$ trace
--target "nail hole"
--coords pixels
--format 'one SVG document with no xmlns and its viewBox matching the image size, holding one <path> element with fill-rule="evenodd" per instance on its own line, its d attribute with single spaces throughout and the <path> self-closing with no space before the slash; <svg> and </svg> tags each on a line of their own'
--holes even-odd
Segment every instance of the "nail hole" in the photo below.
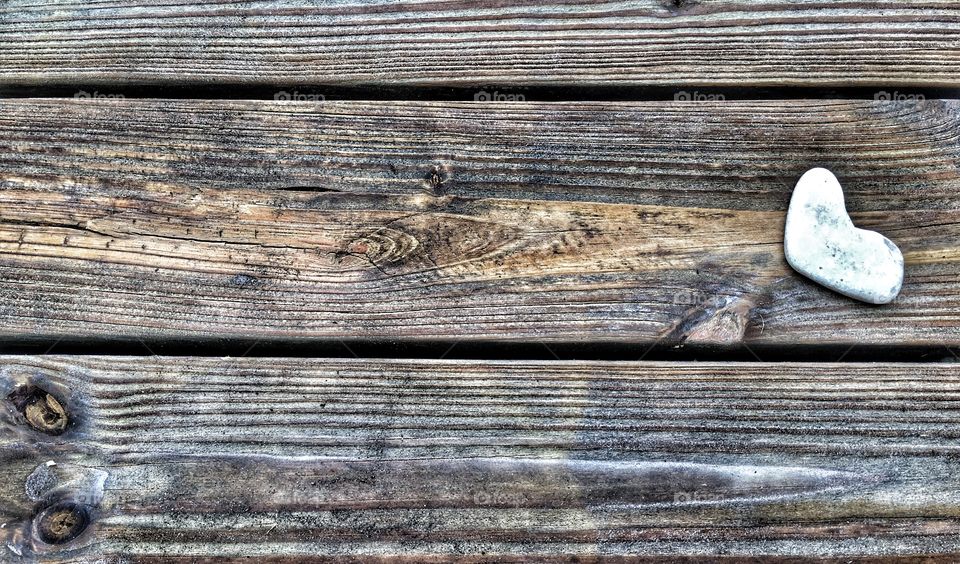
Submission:
<svg viewBox="0 0 960 564">
<path fill-rule="evenodd" d="M 57 503 L 47 508 L 38 515 L 35 520 L 37 533 L 40 539 L 47 544 L 61 544 L 74 539 L 82 533 L 89 523 L 89 513 L 84 507 L 76 503 L 67 501 Z"/>
<path fill-rule="evenodd" d="M 59 435 L 66 429 L 69 419 L 63 406 L 53 395 L 35 386 L 21 386 L 9 394 L 7 398 L 21 414 L 32 428 L 43 433 L 54 435 Z"/>
</svg>

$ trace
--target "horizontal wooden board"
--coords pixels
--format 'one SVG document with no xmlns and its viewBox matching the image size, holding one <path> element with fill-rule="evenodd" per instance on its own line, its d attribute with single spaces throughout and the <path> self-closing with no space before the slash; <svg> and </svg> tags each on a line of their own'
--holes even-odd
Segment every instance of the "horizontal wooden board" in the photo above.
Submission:
<svg viewBox="0 0 960 564">
<path fill-rule="evenodd" d="M 0 549 L 57 560 L 115 558 L 268 556 L 289 562 L 316 555 L 393 555 L 419 562 L 432 555 L 464 555 L 477 560 L 510 557 L 641 555 L 808 556 L 861 562 L 864 557 L 933 556 L 928 562 L 953 562 L 960 557 L 960 375 L 953 365 L 774 364 L 421 361 L 95 357 L 1 357 L 0 362 Z M 54 521 L 57 510 L 77 518 Z"/>
<path fill-rule="evenodd" d="M 802 1 L 749 0 L 533 1 L 526 0 L 434 1 L 407 2 L 338 0 L 282 2 L 157 2 L 105 0 L 94 4 L 45 0 L 9 0 L 0 9 L 0 85 L 98 84 L 107 88 L 138 84 L 192 85 L 449 86 L 682 86 L 819 86 L 959 87 L 960 83 L 960 4 L 951 0 Z"/>
<path fill-rule="evenodd" d="M 32 99 L 0 101 L 0 335 L 8 339 L 104 338 L 395 339 L 414 341 L 612 341 L 642 344 L 852 344 L 954 345 L 960 343 L 960 102 L 936 100 L 915 104 L 843 101 L 677 103 L 673 102 L 523 104 Z M 883 232 L 904 250 L 906 282 L 895 304 L 879 307 L 862 304 L 823 289 L 793 272 L 782 257 L 784 215 L 795 182 L 805 170 L 824 165 L 839 174 L 856 224 Z"/>
</svg>

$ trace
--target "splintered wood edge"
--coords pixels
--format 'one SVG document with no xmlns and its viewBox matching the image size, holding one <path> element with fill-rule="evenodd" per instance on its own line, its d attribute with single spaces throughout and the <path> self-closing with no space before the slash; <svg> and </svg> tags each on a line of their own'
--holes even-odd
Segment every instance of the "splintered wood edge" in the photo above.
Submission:
<svg viewBox="0 0 960 564">
<path fill-rule="evenodd" d="M 0 540 L 25 554 L 55 561 L 104 557 L 127 559 L 264 556 L 291 561 L 317 554 L 415 559 L 454 555 L 476 558 L 696 555 L 875 558 L 924 554 L 944 562 L 960 553 L 960 488 L 947 477 L 958 474 L 960 377 L 954 366 L 923 364 L 843 364 L 529 362 L 249 358 L 0 356 L 0 391 L 6 396 L 26 385 L 56 396 L 72 424 L 59 436 L 36 432 L 4 401 L 0 453 Z"/>
</svg>

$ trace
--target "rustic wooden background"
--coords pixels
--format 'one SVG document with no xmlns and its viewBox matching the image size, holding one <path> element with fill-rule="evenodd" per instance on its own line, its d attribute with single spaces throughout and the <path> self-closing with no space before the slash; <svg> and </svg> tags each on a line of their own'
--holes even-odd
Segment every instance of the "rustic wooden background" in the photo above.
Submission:
<svg viewBox="0 0 960 564">
<path fill-rule="evenodd" d="M 960 1 L 497 1 L 95 2 L 9 1 L 0 4 L 0 270 L 0 553 L 1 562 L 303 561 L 511 561 L 628 559 L 687 561 L 960 562 Z M 902 296 L 886 307 L 856 303 L 797 276 L 782 259 L 785 209 L 798 176 L 819 165 L 840 177 L 854 221 L 888 235 L 905 253 L 906 275 Z M 618 353 L 567 361 L 592 343 Z M 509 359 L 509 346 L 526 346 L 535 358 Z M 809 363 L 780 362 L 801 349 Z M 657 351 L 674 351 L 671 362 L 653 361 Z M 476 101 L 494 91 L 512 100 Z M 296 354 L 263 356 L 287 345 Z"/>
</svg>

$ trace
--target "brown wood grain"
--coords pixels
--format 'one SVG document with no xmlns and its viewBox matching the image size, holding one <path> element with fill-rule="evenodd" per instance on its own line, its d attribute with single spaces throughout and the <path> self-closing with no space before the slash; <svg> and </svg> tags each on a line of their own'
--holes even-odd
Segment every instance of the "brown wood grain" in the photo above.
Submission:
<svg viewBox="0 0 960 564">
<path fill-rule="evenodd" d="M 10 0 L 0 5 L 0 85 L 98 84 L 108 88 L 137 84 L 245 85 L 270 84 L 376 86 L 483 86 L 549 85 L 570 86 L 823 86 L 957 87 L 960 82 L 960 5 L 946 0 L 805 1 L 743 0 L 542 1 L 512 0 L 389 2 L 312 1 L 227 3 L 223 2 L 105 1 L 94 4 L 43 0 Z"/>
<path fill-rule="evenodd" d="M 19 356 L 0 358 L 0 548 L 47 560 L 133 562 L 163 557 L 272 557 L 278 561 L 367 555 L 417 561 L 465 556 L 473 561 L 614 556 L 733 557 L 793 562 L 801 556 L 838 562 L 955 561 L 960 555 L 960 423 L 960 376 L 955 365 L 525 362 Z M 61 434 L 35 427 L 7 397 L 54 396 L 69 421 Z M 87 519 L 71 538 L 44 543 L 37 531 L 49 529 L 46 510 L 70 504 Z"/>
<path fill-rule="evenodd" d="M 28 99 L 0 100 L 0 332 L 5 338 L 172 338 L 329 339 L 613 341 L 642 344 L 844 344 L 955 345 L 960 343 L 960 241 L 959 104 L 937 99 L 917 104 L 852 101 L 493 104 L 401 102 L 294 102 Z M 905 253 L 907 279 L 896 303 L 881 307 L 864 305 L 824 289 L 792 272 L 782 256 L 784 214 L 795 182 L 805 170 L 824 165 L 839 175 L 855 222 L 888 235 Z"/>
</svg>

